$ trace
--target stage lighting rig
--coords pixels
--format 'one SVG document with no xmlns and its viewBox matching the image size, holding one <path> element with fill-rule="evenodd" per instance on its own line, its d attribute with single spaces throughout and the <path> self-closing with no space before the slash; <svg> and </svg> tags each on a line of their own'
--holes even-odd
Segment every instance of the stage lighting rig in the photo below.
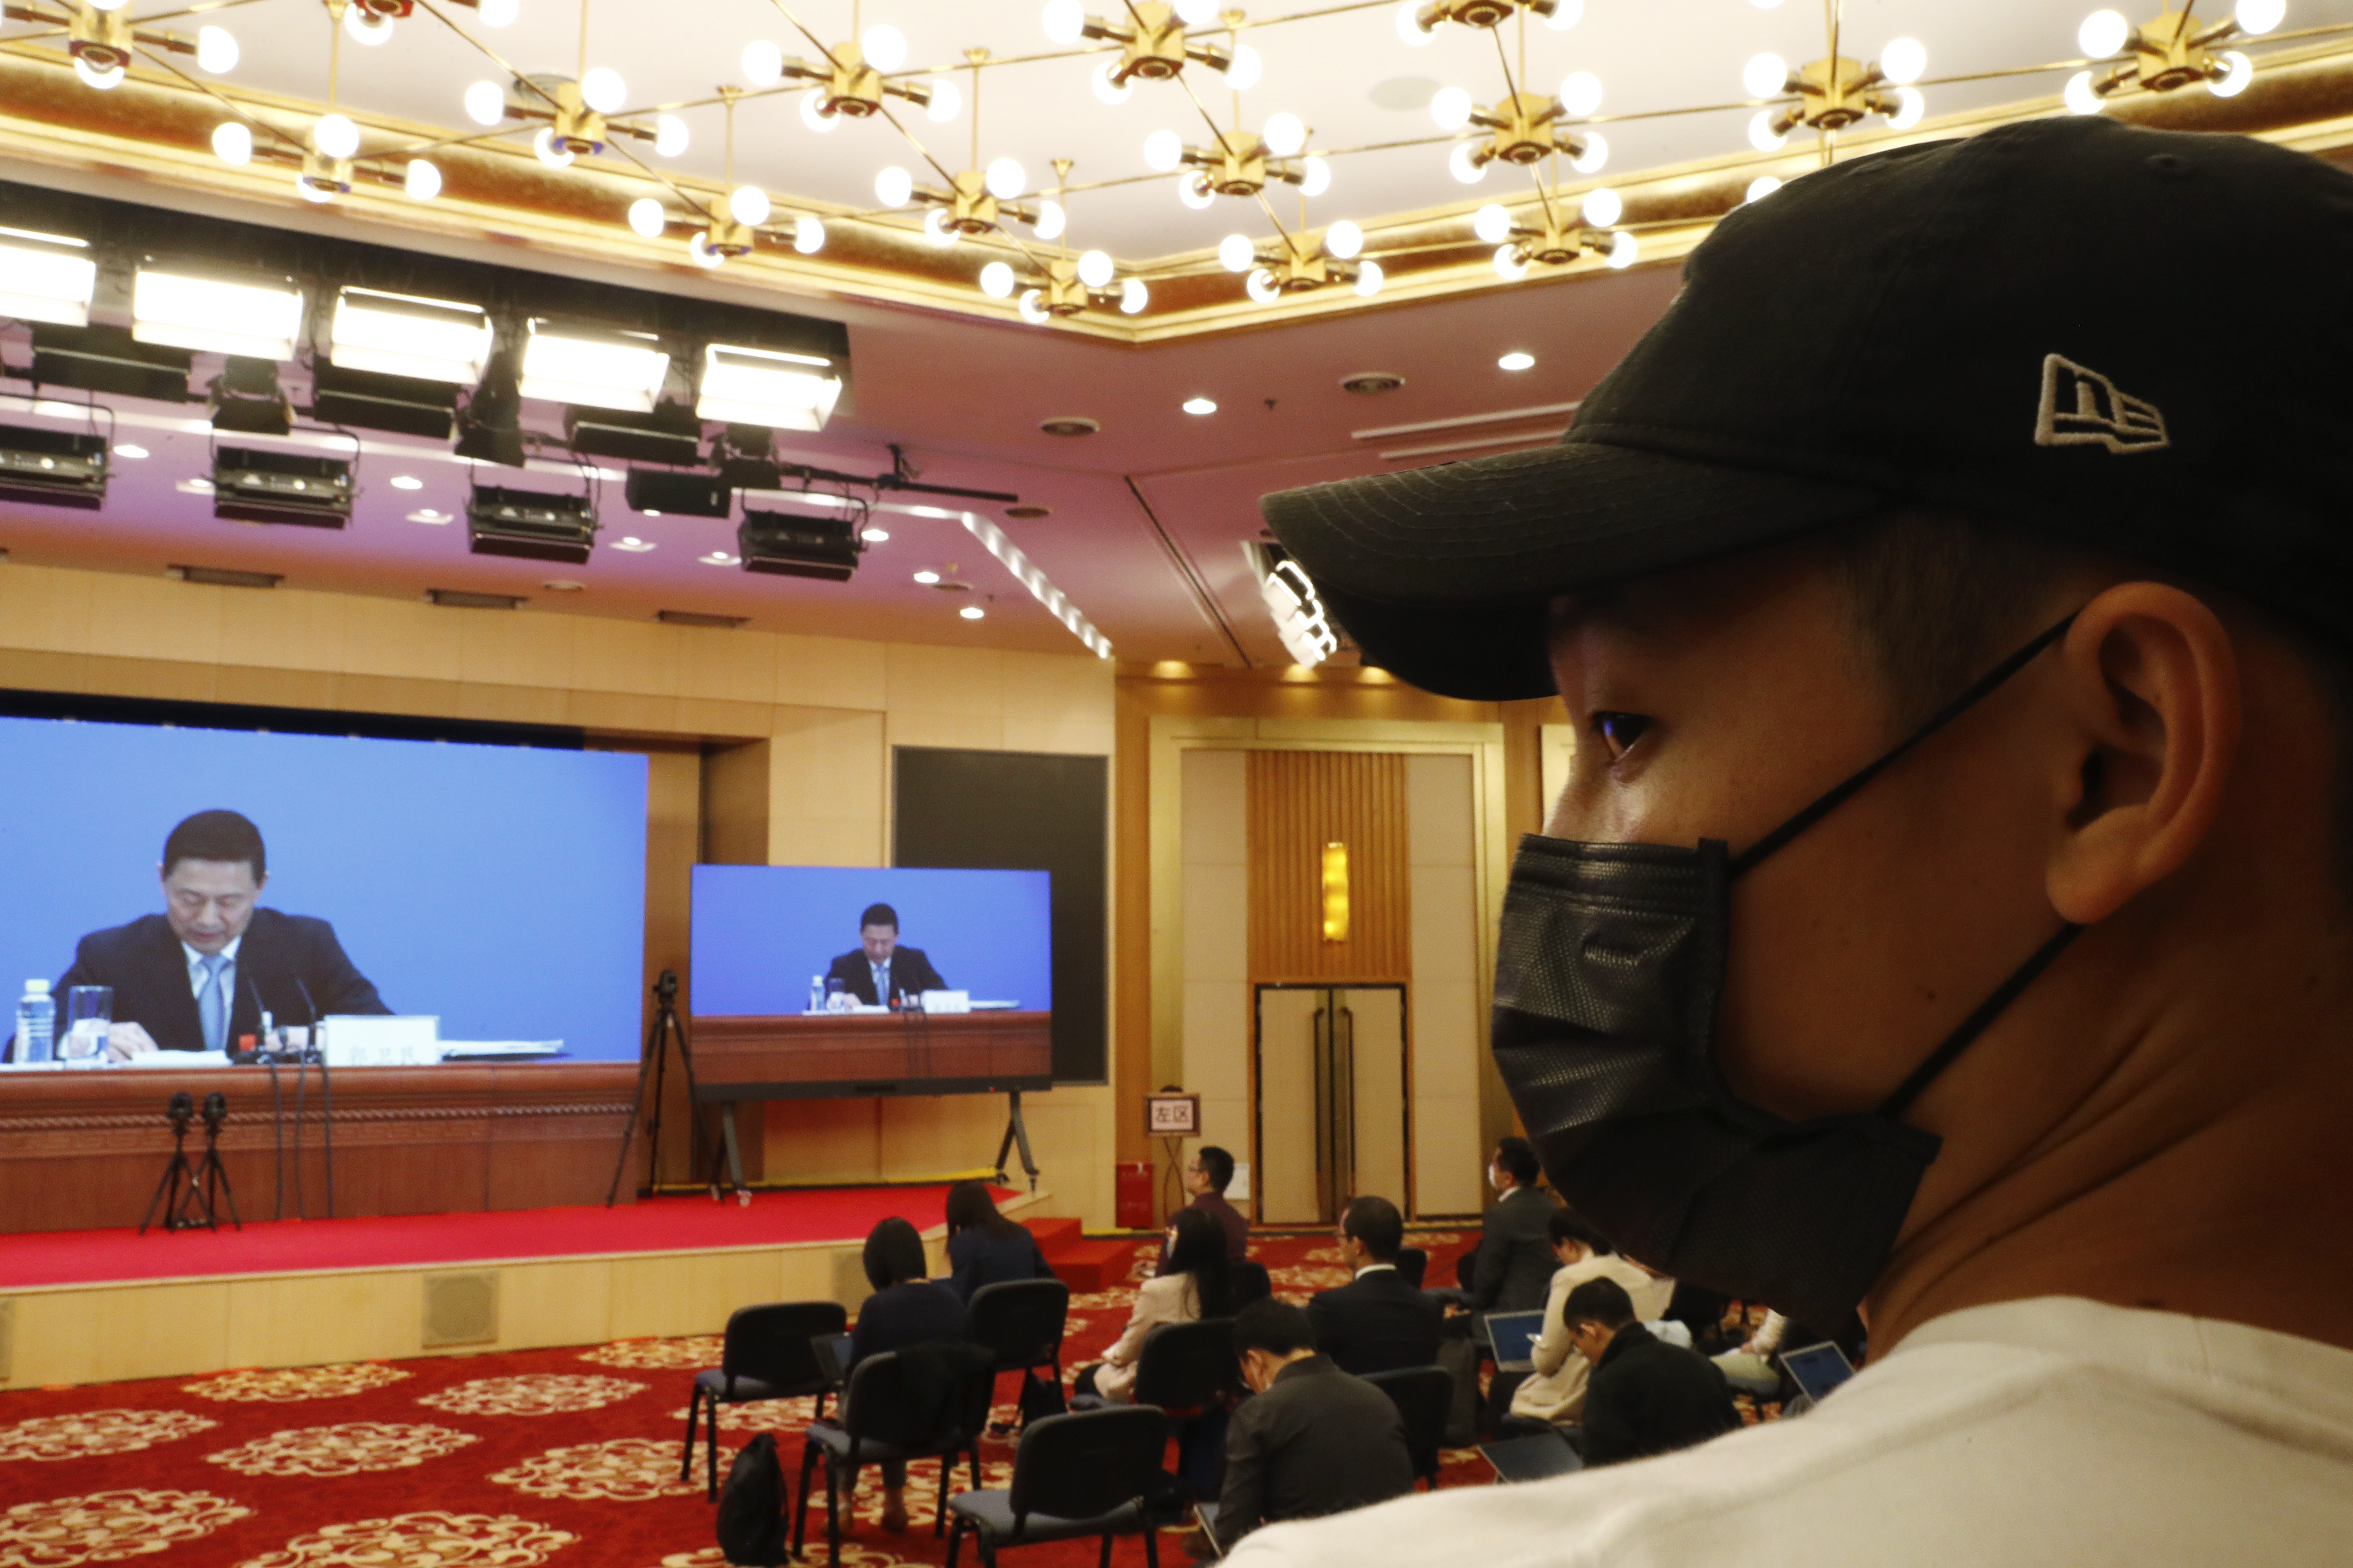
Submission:
<svg viewBox="0 0 2353 1568">
<path fill-rule="evenodd" d="M 681 403 L 665 401 L 645 415 L 571 406 L 565 411 L 565 429 L 568 446 L 577 454 L 615 458 L 628 462 L 684 467 L 697 463 L 701 457 L 702 429 L 695 411 Z"/>
<path fill-rule="evenodd" d="M 44 322 L 79 328 L 87 325 L 98 269 L 89 242 L 79 238 L 0 226 L 0 315 L 29 322 Z"/>
<path fill-rule="evenodd" d="M 290 434 L 293 418 L 290 403 L 280 384 L 275 364 L 269 361 L 232 355 L 227 357 L 224 371 L 208 384 L 211 426 L 216 432 L 280 437 Z"/>
<path fill-rule="evenodd" d="M 449 383 L 350 369 L 322 362 L 314 363 L 311 416 L 323 423 L 365 429 L 392 431 L 439 441 L 449 439 L 457 425 L 459 387 Z"/>
<path fill-rule="evenodd" d="M 0 426 L 0 499 L 92 510 L 103 505 L 108 478 L 108 441 L 95 433 L 59 432 L 34 426 Z"/>
<path fill-rule="evenodd" d="M 598 526 L 591 496 L 560 494 L 477 485 L 470 491 L 467 508 L 470 552 L 476 553 L 582 564 L 590 559 Z"/>
<path fill-rule="evenodd" d="M 128 330 L 111 326 L 75 327 L 37 323 L 32 330 L 33 359 L 30 378 L 37 386 L 58 386 L 174 404 L 186 402 L 193 355 L 185 351 L 138 342 Z"/>
<path fill-rule="evenodd" d="M 258 523 L 277 523 L 340 529 L 349 523 L 355 489 L 350 460 L 241 447 L 219 447 L 215 449 L 211 479 L 216 519 Z"/>
<path fill-rule="evenodd" d="M 631 510 L 645 513 L 723 519 L 732 512 L 734 490 L 720 478 L 708 472 L 633 468 L 627 474 L 624 495 Z"/>
<path fill-rule="evenodd" d="M 865 547 L 861 535 L 867 513 L 865 506 L 853 504 L 842 515 L 829 517 L 746 508 L 738 530 L 738 554 L 746 572 L 799 576 L 831 581 L 847 581 L 853 575 Z"/>
</svg>

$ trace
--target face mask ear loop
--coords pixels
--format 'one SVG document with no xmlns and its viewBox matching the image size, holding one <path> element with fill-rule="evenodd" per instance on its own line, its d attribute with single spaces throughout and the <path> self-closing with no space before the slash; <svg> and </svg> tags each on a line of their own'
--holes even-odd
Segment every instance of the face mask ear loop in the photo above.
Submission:
<svg viewBox="0 0 2353 1568">
<path fill-rule="evenodd" d="M 1903 756 L 2001 686 L 2067 632 L 2077 616 L 2072 614 L 2010 656 L 1936 713 L 1892 750 L 1835 786 L 1746 850 L 1730 859 L 1728 879 L 1736 879 L 1786 845 L 1848 799 Z"/>
<path fill-rule="evenodd" d="M 1887 1120 L 1898 1120 L 1921 1092 L 1969 1045 L 2060 955 L 2084 928 L 2068 922 L 2050 939 L 2000 986 L 1981 1004 L 1878 1108 L 1876 1114 Z"/>
</svg>

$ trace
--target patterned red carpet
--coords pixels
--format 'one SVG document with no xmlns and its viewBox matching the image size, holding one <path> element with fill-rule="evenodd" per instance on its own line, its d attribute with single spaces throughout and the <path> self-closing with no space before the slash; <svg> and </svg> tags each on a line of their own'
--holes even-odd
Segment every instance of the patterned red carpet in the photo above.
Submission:
<svg viewBox="0 0 2353 1568">
<path fill-rule="evenodd" d="M 679 1461 L 691 1370 L 718 1363 L 719 1340 L 713 1337 L 215 1375 L 0 1394 L 0 1568 L 57 1568 L 141 1559 L 164 1568 L 716 1568 L 720 1562 L 699 1460 L 691 1482 L 680 1484 Z M 879 1478 L 865 1471 L 842 1561 L 850 1568 L 942 1563 L 945 1546 L 928 1532 L 938 1468 L 913 1466 L 907 1502 L 917 1521 L 904 1536 L 881 1531 Z M 1345 1279 L 1335 1248 L 1320 1237 L 1263 1238 L 1252 1252 L 1270 1267 L 1278 1292 L 1295 1300 Z M 758 1429 L 777 1432 L 787 1475 L 797 1479 L 807 1401 L 736 1406 L 723 1413 L 722 1464 Z M 1074 1372 L 1118 1335 L 1134 1297 L 1132 1286 L 1073 1299 L 1064 1366 Z M 1021 1549 L 1006 1561 L 1061 1568 L 1096 1562 L 1092 1542 Z M 1440 1232 L 1414 1237 L 1432 1253 L 1431 1278 L 1450 1268 L 1472 1236 Z M 1492 1474 L 1473 1450 L 1449 1456 L 1447 1484 L 1482 1484 Z M 984 1449 L 984 1479 L 1005 1485 L 1014 1451 L 1010 1438 Z M 812 1562 L 823 1563 L 821 1486 L 811 1521 Z M 1151 1249 L 1139 1242 L 1132 1276 L 1149 1271 Z M 1120 1545 L 1117 1563 L 1142 1563 L 1139 1542 Z M 1164 1562 L 1181 1568 L 1185 1559 L 1171 1537 Z"/>
</svg>

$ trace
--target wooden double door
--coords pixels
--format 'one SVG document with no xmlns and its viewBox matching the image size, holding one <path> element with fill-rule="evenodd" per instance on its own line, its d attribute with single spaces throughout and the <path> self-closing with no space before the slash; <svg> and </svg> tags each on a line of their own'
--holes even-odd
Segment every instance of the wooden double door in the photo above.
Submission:
<svg viewBox="0 0 2353 1568">
<path fill-rule="evenodd" d="M 1335 1223 L 1353 1196 L 1386 1196 L 1410 1215 L 1409 1112 L 1406 1034 L 1406 987 L 1401 984 L 1336 985 L 1262 984 L 1255 988 L 1255 1214 L 1265 1224 Z"/>
</svg>

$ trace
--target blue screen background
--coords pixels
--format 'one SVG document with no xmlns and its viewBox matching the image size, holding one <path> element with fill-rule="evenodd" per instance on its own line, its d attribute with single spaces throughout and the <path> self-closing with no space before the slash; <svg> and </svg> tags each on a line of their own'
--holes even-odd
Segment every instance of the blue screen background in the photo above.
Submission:
<svg viewBox="0 0 2353 1568">
<path fill-rule="evenodd" d="M 269 863 L 262 905 L 332 921 L 343 950 L 396 1013 L 439 1014 L 444 1039 L 561 1039 L 575 1058 L 635 1059 L 640 1048 L 648 772 L 643 755 L 0 718 L 0 856 L 10 894 L 0 901 L 0 984 L 8 993 L 6 1035 L 25 978 L 61 976 L 81 935 L 164 910 L 155 868 L 170 827 L 194 811 L 224 806 L 248 815 L 261 830 Z"/>
<path fill-rule="evenodd" d="M 889 903 L 899 916 L 901 942 L 922 950 L 950 989 L 965 990 L 976 1000 L 1014 1000 L 1025 1010 L 1050 1010 L 1050 872 L 1008 870 L 807 868 L 698 865 L 692 871 L 691 1009 L 696 1016 L 772 1016 L 805 1012 L 812 977 L 825 974 L 833 958 L 859 947 L 858 917 L 870 903 Z"/>
</svg>

